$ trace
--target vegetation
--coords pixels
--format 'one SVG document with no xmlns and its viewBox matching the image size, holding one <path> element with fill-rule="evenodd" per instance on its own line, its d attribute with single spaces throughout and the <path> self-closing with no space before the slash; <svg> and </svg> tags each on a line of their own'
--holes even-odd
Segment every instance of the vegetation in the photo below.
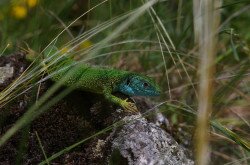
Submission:
<svg viewBox="0 0 250 165">
<path fill-rule="evenodd" d="M 73 58 L 82 62 L 100 65 L 106 65 L 116 68 L 140 72 L 155 78 L 162 88 L 162 96 L 156 100 L 159 104 L 161 112 L 169 119 L 175 131 L 174 136 L 183 143 L 183 134 L 187 133 L 194 136 L 191 148 L 197 149 L 196 158 L 198 164 L 208 160 L 196 144 L 205 148 L 205 154 L 210 150 L 210 158 L 211 164 L 250 164 L 250 113 L 249 94 L 250 48 L 249 13 L 250 5 L 249 1 L 239 0 L 234 2 L 225 0 L 220 4 L 207 3 L 202 11 L 197 10 L 199 0 L 187 1 L 159 1 L 155 0 L 129 1 L 68 0 L 61 4 L 59 0 L 50 1 L 46 0 L 15 0 L 7 1 L 0 1 L 0 55 L 4 56 L 17 51 L 26 51 L 29 57 L 41 58 L 44 51 L 48 51 L 48 45 L 55 45 L 60 48 L 62 55 L 69 55 Z M 15 98 L 32 89 L 39 93 L 39 84 L 48 79 L 49 75 L 44 76 L 43 64 L 34 63 L 15 81 L 0 92 L 0 109 L 6 106 Z M 62 84 L 56 82 L 47 92 L 37 99 L 8 131 L 0 137 L 0 147 L 19 130 L 27 125 L 70 92 L 70 88 L 56 94 L 53 99 L 49 99 Z M 60 151 L 53 155 L 45 155 L 45 163 L 73 149 L 86 141 L 107 131 L 121 123 L 116 123 L 109 127 Z M 195 133 L 195 129 L 198 125 L 197 133 L 208 131 L 210 135 L 203 139 Z M 203 93 L 201 82 L 206 84 L 207 80 L 211 83 L 206 86 L 207 93 Z M 52 59 L 50 67 L 56 64 L 57 59 Z M 205 114 L 201 114 L 203 106 L 207 108 Z M 208 73 L 206 67 L 211 69 Z M 211 56 L 215 57 L 207 61 Z M 206 101 L 202 100 L 201 95 Z"/>
</svg>

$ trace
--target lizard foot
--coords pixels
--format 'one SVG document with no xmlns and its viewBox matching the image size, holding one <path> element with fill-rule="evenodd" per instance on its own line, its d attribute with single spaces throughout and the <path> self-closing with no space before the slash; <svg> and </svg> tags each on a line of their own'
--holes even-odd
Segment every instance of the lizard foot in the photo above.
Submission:
<svg viewBox="0 0 250 165">
<path fill-rule="evenodd" d="M 139 111 L 135 105 L 135 104 L 128 101 L 127 100 L 129 99 L 126 99 L 121 102 L 121 105 L 126 111 L 134 113 L 140 112 Z"/>
</svg>

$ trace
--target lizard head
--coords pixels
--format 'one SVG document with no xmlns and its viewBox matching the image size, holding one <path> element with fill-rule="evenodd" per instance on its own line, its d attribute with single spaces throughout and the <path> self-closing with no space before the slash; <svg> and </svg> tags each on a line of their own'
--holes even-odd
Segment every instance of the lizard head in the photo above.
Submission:
<svg viewBox="0 0 250 165">
<path fill-rule="evenodd" d="M 159 96 L 160 94 L 160 87 L 149 77 L 133 73 L 126 76 L 119 85 L 118 87 L 118 91 L 124 94 L 131 96 Z"/>
</svg>

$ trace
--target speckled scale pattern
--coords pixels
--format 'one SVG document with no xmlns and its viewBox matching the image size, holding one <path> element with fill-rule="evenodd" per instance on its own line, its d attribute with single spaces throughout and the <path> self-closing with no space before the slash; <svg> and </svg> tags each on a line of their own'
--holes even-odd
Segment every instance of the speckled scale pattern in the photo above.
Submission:
<svg viewBox="0 0 250 165">
<path fill-rule="evenodd" d="M 117 89 L 116 86 L 123 78 L 130 74 L 129 72 L 125 71 L 118 70 L 105 67 L 101 67 L 91 66 L 84 64 L 78 64 L 74 61 L 70 59 L 65 60 L 56 64 L 57 67 L 52 67 L 48 72 L 52 75 L 51 79 L 54 81 L 60 81 L 63 77 L 68 76 L 69 76 L 65 81 L 63 84 L 66 86 L 75 86 L 75 88 L 96 93 L 103 93 L 104 87 L 110 89 L 112 93 L 113 92 Z"/>
<path fill-rule="evenodd" d="M 118 84 L 128 72 L 122 71 L 122 74 L 120 71 L 112 69 L 96 67 L 89 67 L 89 68 L 82 72 L 82 74 L 77 84 L 77 87 L 78 85 L 80 89 L 86 90 L 97 93 L 102 93 L 104 89 L 104 87 L 112 92 L 114 92 L 115 88 L 116 88 L 116 84 Z M 80 66 L 79 71 L 82 70 L 84 70 L 84 67 Z"/>
</svg>

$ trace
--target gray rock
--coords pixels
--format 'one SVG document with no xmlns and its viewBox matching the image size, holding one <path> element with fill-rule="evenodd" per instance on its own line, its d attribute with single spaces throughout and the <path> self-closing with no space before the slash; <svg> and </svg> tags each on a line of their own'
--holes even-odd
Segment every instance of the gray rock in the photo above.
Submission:
<svg viewBox="0 0 250 165">
<path fill-rule="evenodd" d="M 13 77 L 14 69 L 13 67 L 10 67 L 10 65 L 7 65 L 3 67 L 0 67 L 0 84 L 2 84 L 9 78 Z"/>
<path fill-rule="evenodd" d="M 124 118 L 124 120 L 127 124 L 124 125 L 117 135 L 117 137 L 113 140 L 112 145 L 112 153 L 110 159 L 110 164 L 118 164 L 141 165 L 193 165 L 194 163 L 192 160 L 188 159 L 184 152 L 184 151 L 172 137 L 172 136 L 156 125 L 152 123 L 147 122 L 145 118 L 143 118 L 139 115 L 129 116 Z"/>
</svg>

